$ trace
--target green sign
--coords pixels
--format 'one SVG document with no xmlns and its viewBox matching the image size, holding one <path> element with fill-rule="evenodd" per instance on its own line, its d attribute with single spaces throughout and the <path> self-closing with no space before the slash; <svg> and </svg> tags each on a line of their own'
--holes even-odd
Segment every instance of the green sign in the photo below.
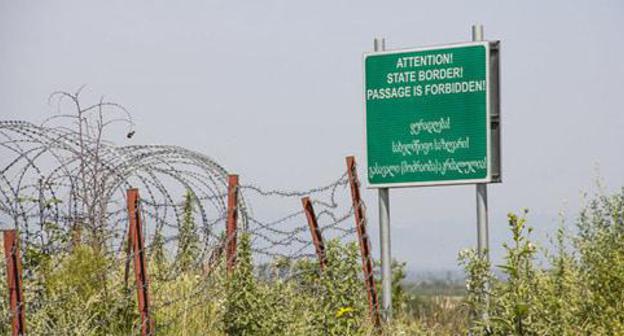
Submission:
<svg viewBox="0 0 624 336">
<path fill-rule="evenodd" d="M 490 46 L 487 41 L 438 47 L 373 53 L 364 56 L 365 80 L 367 179 L 370 187 L 390 187 L 474 183 L 487 183 L 492 181 L 490 109 Z"/>
</svg>

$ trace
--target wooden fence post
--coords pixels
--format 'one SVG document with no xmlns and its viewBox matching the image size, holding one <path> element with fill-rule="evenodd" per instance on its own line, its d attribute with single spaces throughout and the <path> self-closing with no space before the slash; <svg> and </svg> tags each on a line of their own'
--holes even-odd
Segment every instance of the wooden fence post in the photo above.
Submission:
<svg viewBox="0 0 624 336">
<path fill-rule="evenodd" d="M 348 174 L 354 211 L 356 225 L 362 261 L 363 272 L 366 290 L 368 295 L 370 316 L 375 326 L 379 327 L 381 322 L 377 292 L 375 285 L 370 247 L 370 242 L 366 226 L 366 218 L 363 204 L 360 195 L 359 182 L 357 176 L 356 165 L 354 156 L 347 156 L 346 161 Z"/>
<path fill-rule="evenodd" d="M 228 180 L 228 195 L 227 212 L 226 235 L 226 255 L 227 269 L 228 273 L 231 273 L 236 263 L 237 245 L 237 231 L 238 209 L 238 197 L 239 179 L 238 175 L 229 175 Z"/>
<path fill-rule="evenodd" d="M 142 228 L 140 213 L 138 204 L 139 200 L 139 196 L 138 189 L 134 188 L 127 191 L 127 201 L 129 221 L 129 236 L 131 241 L 134 263 L 139 309 L 141 316 L 141 336 L 154 336 L 154 322 L 151 316 L 150 306 L 149 285 Z"/>
<path fill-rule="evenodd" d="M 313 207 L 312 203 L 309 197 L 305 197 L 301 199 L 303 207 L 307 220 L 312 237 L 312 240 L 314 244 L 316 253 L 318 257 L 321 271 L 324 270 L 327 262 L 326 259 L 324 242 L 322 236 Z"/>
<path fill-rule="evenodd" d="M 5 261 L 7 273 L 7 282 L 9 293 L 9 298 L 10 310 L 12 321 L 12 336 L 21 336 L 25 335 L 25 305 L 23 300 L 22 281 L 22 266 L 18 242 L 17 230 L 7 230 L 3 232 Z"/>
</svg>

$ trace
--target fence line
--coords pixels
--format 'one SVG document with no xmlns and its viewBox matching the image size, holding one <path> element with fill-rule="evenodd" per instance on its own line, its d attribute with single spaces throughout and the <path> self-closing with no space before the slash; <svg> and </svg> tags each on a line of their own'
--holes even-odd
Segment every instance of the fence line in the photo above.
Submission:
<svg viewBox="0 0 624 336">
<path fill-rule="evenodd" d="M 149 291 L 149 284 L 146 260 L 144 250 L 144 244 L 143 233 L 139 203 L 139 193 L 138 189 L 134 188 L 127 191 L 127 199 L 129 223 L 129 232 L 134 258 L 134 265 L 138 299 L 138 305 L 141 318 L 141 332 L 142 336 L 153 336 L 154 326 L 150 306 L 151 303 Z"/>
<path fill-rule="evenodd" d="M 362 261 L 362 265 L 366 290 L 368 295 L 370 316 L 374 324 L 379 327 L 381 323 L 378 298 L 374 278 L 373 267 L 371 253 L 371 246 L 366 225 L 366 215 L 360 195 L 360 185 L 357 176 L 355 157 L 350 155 L 346 160 L 353 205 L 355 212 L 355 224 L 357 228 Z"/>
<path fill-rule="evenodd" d="M 232 272 L 236 262 L 237 246 L 237 239 L 238 203 L 238 197 L 239 179 L 238 175 L 229 175 L 228 183 L 227 218 L 226 236 L 227 240 L 226 253 L 228 274 Z"/>
<path fill-rule="evenodd" d="M 323 271 L 326 266 L 327 262 L 325 252 L 325 247 L 323 239 L 322 234 L 319 229 L 317 220 L 312 203 L 309 197 L 302 198 L 302 203 L 306 216 L 312 238 L 312 241 L 315 247 L 315 251 L 318 257 L 320 270 Z"/>
<path fill-rule="evenodd" d="M 316 200 L 306 197 L 300 200 L 303 210 L 294 211 L 273 221 L 264 221 L 243 211 L 251 225 L 244 230 L 255 237 L 262 238 L 265 233 L 282 235 L 271 248 L 281 245 L 287 246 L 293 242 L 301 242 L 307 244 L 302 247 L 313 245 L 321 269 L 326 266 L 325 248 L 322 232 L 334 230 L 340 233 L 339 238 L 357 231 L 359 241 L 369 244 L 365 226 L 364 203 L 361 199 L 353 199 L 355 207 L 350 206 L 345 214 L 336 215 L 331 209 L 336 207 L 338 203 L 335 198 L 337 187 L 344 185 L 342 176 L 329 188 L 323 187 L 323 191 L 331 193 L 329 201 Z M 140 327 L 142 335 L 153 335 L 155 329 L 152 311 L 157 307 L 162 308 L 187 299 L 188 295 L 170 298 L 157 306 L 152 306 L 150 297 L 146 255 L 152 255 L 154 246 L 148 246 L 143 239 L 144 228 L 141 216 L 144 207 L 157 211 L 153 205 L 140 199 L 138 189 L 133 187 L 127 191 L 127 219 L 129 224 L 127 234 L 130 249 L 127 253 L 127 260 L 133 260 L 136 280 L 136 292 L 141 320 Z M 230 227 L 223 240 L 216 244 L 205 266 L 209 271 L 217 267 L 219 257 L 226 247 L 236 249 L 236 235 L 241 229 L 235 226 L 231 228 L 227 223 L 237 223 L 238 205 L 237 199 L 240 188 L 237 184 L 238 178 L 233 178 L 228 188 L 229 194 L 227 215 L 218 219 L 225 221 L 226 228 Z M 292 220 L 297 220 L 302 217 L 308 221 L 307 226 L 312 234 L 312 239 L 298 238 L 296 236 L 305 232 L 305 226 L 298 226 L 284 231 L 276 227 Z M 80 233 L 76 233 L 76 225 L 72 225 L 70 233 L 72 238 L 67 246 L 67 251 L 80 247 Z M 303 193 L 264 192 L 259 194 L 279 197 L 294 198 Z M 352 229 L 343 228 L 342 223 L 351 216 L 356 217 L 356 227 Z M 226 258 L 226 264 L 233 268 L 235 255 L 231 251 Z M 300 254 L 301 250 L 297 250 L 290 254 L 292 258 L 310 257 L 310 254 Z M 374 283 L 372 272 L 364 273 L 365 284 Z M 370 260 L 370 248 L 362 251 L 362 259 Z M 165 242 L 176 242 L 181 236 L 169 236 L 164 239 Z M 349 174 L 348 182 L 352 185 L 353 181 L 359 186 L 356 176 Z M 322 226 L 316 220 L 322 216 L 330 221 Z M 317 216 L 314 210 L 313 204 L 319 205 L 322 209 Z M 158 278 L 158 281 L 172 281 L 175 277 L 175 273 L 169 278 Z M 194 292 L 200 293 L 209 285 L 205 284 L 197 288 Z M 355 166 L 349 163 L 348 167 L 355 173 Z M 374 297 L 369 291 L 370 287 L 366 287 L 369 298 Z M 115 270 L 112 264 L 106 274 Z M 272 252 L 265 251 L 267 255 L 278 256 Z M 59 297 L 56 302 L 62 302 L 64 297 Z M 156 220 L 158 216 L 152 213 L 151 217 Z M 369 300 L 369 305 L 375 306 L 375 303 Z M 311 189 L 318 193 L 320 188 Z M 135 290 L 128 292 L 128 297 Z M 184 207 L 183 202 L 177 206 Z M 290 276 L 301 276 L 294 273 Z M 210 271 L 203 273 L 210 275 Z M 374 321 L 375 315 L 370 317 Z"/>
<path fill-rule="evenodd" d="M 70 117 L 71 125 L 81 125 L 83 130 L 53 125 L 64 118 L 55 118 L 40 125 L 18 121 L 0 121 L 0 156 L 10 158 L 6 166 L 0 168 L 0 214 L 2 222 L 12 223 L 16 229 L 13 247 L 5 253 L 10 295 L 17 299 L 11 316 L 23 333 L 28 318 L 55 306 L 68 304 L 82 295 L 80 286 L 68 286 L 61 291 L 50 291 L 48 272 L 56 276 L 78 272 L 78 267 L 84 267 L 95 275 L 92 280 L 98 282 L 94 292 L 103 299 L 112 298 L 111 307 L 93 318 L 97 326 L 104 326 L 114 321 L 127 304 L 132 303 L 132 313 L 138 312 L 133 302 L 137 300 L 139 314 L 129 319 L 133 330 L 140 330 L 142 335 L 151 335 L 173 323 L 179 312 L 177 306 L 191 307 L 202 302 L 221 272 L 214 271 L 223 268 L 230 273 L 236 266 L 237 242 L 242 232 L 250 236 L 257 270 L 273 266 L 281 272 L 277 275 L 286 281 L 318 271 L 294 267 L 300 259 L 318 258 L 320 268 L 329 267 L 325 250 L 332 240 L 359 242 L 362 260 L 370 260 L 370 243 L 365 225 L 364 201 L 349 201 L 348 186 L 357 181 L 355 164 L 328 183 L 301 190 L 266 189 L 253 183 L 242 184 L 222 166 L 205 155 L 176 146 L 145 145 L 117 146 L 101 137 L 110 123 L 102 122 L 102 116 L 117 111 L 125 118 L 126 112 L 117 105 L 101 101 L 96 105 L 76 104 L 76 114 Z M 175 290 L 165 297 L 163 288 L 180 285 L 176 282 L 185 269 L 198 278 L 192 279 L 193 287 L 185 292 Z M 363 267 L 369 306 L 375 307 L 372 268 Z M 74 264 L 71 258 L 82 253 L 96 261 L 93 265 Z M 79 93 L 56 93 L 58 99 L 73 103 L 78 101 Z M 189 264 L 183 263 L 181 246 L 188 246 L 192 258 Z M 54 327 L 56 333 L 71 333 L 70 327 Z M 175 313 L 163 317 L 158 314 L 166 309 Z M 135 286 L 129 285 L 132 270 L 135 274 Z M 348 221 L 352 217 L 357 218 L 355 227 Z M 287 265 L 274 266 L 285 260 Z M 25 265 L 21 275 L 22 257 Z"/>
<path fill-rule="evenodd" d="M 25 335 L 26 330 L 25 317 L 25 306 L 23 298 L 22 281 L 22 267 L 17 234 L 15 230 L 7 230 L 3 232 L 5 260 L 7 276 L 7 282 L 9 293 L 9 300 L 12 323 L 12 336 L 20 336 Z"/>
</svg>

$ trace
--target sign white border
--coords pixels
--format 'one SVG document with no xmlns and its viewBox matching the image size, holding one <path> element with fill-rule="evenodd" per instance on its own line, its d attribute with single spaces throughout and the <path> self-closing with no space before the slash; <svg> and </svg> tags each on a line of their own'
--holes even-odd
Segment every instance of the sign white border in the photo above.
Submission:
<svg viewBox="0 0 624 336">
<path fill-rule="evenodd" d="M 418 187 L 427 186 L 437 186 L 488 183 L 492 182 L 492 167 L 491 124 L 491 112 L 490 99 L 491 91 L 490 66 L 490 41 L 477 41 L 473 42 L 456 43 L 407 49 L 399 49 L 375 52 L 367 52 L 363 54 L 363 60 L 362 64 L 363 70 L 363 78 L 362 83 L 363 87 L 362 94 L 364 109 L 364 151 L 366 170 L 365 174 L 367 189 L 386 188 Z M 383 183 L 373 184 L 369 180 L 368 143 L 367 139 L 366 80 L 366 58 L 373 56 L 407 53 L 435 50 L 441 50 L 452 49 L 471 46 L 483 46 L 485 49 L 485 67 L 486 71 L 485 75 L 486 85 L 486 150 L 487 168 L 486 177 L 481 179 L 457 180 L 414 182 L 388 183 Z"/>
</svg>

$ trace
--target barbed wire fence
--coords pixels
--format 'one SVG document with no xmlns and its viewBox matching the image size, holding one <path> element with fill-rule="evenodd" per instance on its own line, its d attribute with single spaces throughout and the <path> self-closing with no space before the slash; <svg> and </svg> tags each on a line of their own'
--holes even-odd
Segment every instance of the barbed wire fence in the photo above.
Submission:
<svg viewBox="0 0 624 336">
<path fill-rule="evenodd" d="M 23 274 L 11 274 L 6 262 L 14 253 L 5 254 L 0 263 L 2 280 L 9 276 L 23 278 L 22 293 L 16 303 L 8 302 L 0 308 L 0 332 L 6 332 L 15 320 L 18 308 L 24 311 L 26 325 L 49 335 L 65 335 L 79 331 L 88 335 L 90 326 L 116 326 L 133 334 L 150 335 L 182 318 L 185 311 L 210 299 L 218 288 L 219 274 L 213 271 L 236 262 L 236 238 L 246 233 L 252 239 L 251 249 L 260 277 L 263 269 L 281 260 L 291 267 L 281 267 L 280 276 L 285 279 L 301 276 L 306 271 L 292 266 L 300 260 L 323 258 L 323 240 L 359 241 L 363 267 L 362 280 L 366 283 L 371 319 L 379 324 L 379 310 L 374 285 L 369 243 L 365 227 L 365 205 L 353 188 L 359 189 L 354 160 L 345 172 L 329 183 L 304 190 L 287 190 L 264 188 L 247 176 L 241 176 L 241 184 L 231 185 L 231 173 L 207 156 L 178 146 L 156 145 L 116 146 L 106 138 L 110 126 L 118 123 L 125 125 L 128 139 L 135 134 L 134 124 L 129 113 L 120 105 L 103 100 L 85 107 L 81 103 L 82 88 L 74 93 L 54 92 L 50 100 L 58 105 L 59 113 L 38 125 L 23 121 L 0 121 L 0 150 L 3 160 L 0 170 L 0 220 L 4 227 L 18 232 L 15 248 L 22 252 Z M 75 316 L 59 314 L 53 307 L 103 305 L 93 316 Z M 189 287 L 170 292 L 169 287 L 184 287 L 179 280 L 185 270 L 194 270 Z M 16 289 L 4 282 L 1 286 L 3 298 Z M 86 284 L 73 275 L 87 272 L 91 280 Z M 77 252 L 93 262 L 81 264 L 78 258 L 72 258 Z M 87 294 L 97 297 L 99 302 L 80 301 Z M 233 190 L 236 196 L 235 203 L 229 202 Z M 47 319 L 28 319 L 34 316 L 47 316 Z M 169 309 L 183 304 L 184 309 Z M 136 197 L 128 191 L 137 190 Z M 310 213 L 316 222 L 310 222 Z"/>
</svg>

